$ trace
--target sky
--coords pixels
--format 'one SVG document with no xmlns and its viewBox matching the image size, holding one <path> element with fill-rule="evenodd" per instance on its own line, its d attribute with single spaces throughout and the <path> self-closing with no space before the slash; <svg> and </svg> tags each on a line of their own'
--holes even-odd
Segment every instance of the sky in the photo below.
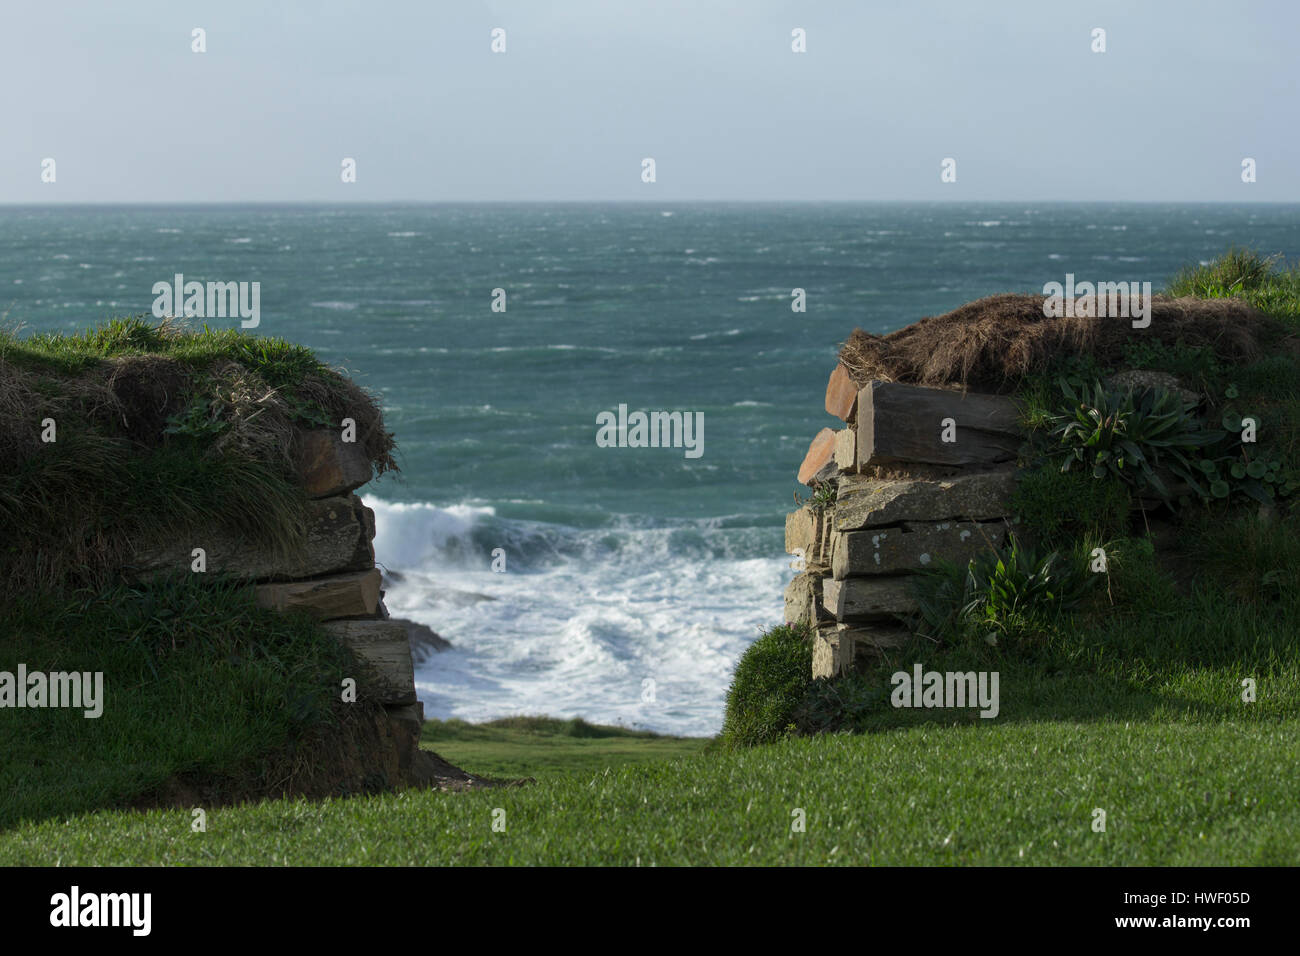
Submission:
<svg viewBox="0 0 1300 956">
<path fill-rule="evenodd" d="M 1300 201 L 1300 126 L 1297 122 L 1300 4 L 1284 0 L 1124 0 L 1120 2 L 777 0 L 386 0 L 302 2 L 149 0 L 5 2 L 0 32 L 0 203 L 73 203 L 495 201 Z M 956 182 L 941 182 L 942 162 L 955 159 Z M 1255 159 L 1256 182 L 1241 181 L 1244 158 Z M 342 182 L 343 159 L 356 161 L 356 182 Z M 205 30 L 206 53 L 192 51 L 194 28 Z M 806 53 L 791 51 L 795 28 L 806 33 Z M 505 53 L 490 49 L 496 28 L 505 30 Z M 1105 53 L 1093 52 L 1095 28 L 1105 29 Z M 642 181 L 645 158 L 655 161 L 655 182 Z M 46 159 L 54 159 L 54 182 L 41 181 Z"/>
</svg>

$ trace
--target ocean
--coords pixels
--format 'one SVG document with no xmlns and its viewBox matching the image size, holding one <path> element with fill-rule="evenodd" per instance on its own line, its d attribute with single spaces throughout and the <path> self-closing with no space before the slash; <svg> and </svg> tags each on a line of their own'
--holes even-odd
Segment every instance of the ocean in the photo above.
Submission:
<svg viewBox="0 0 1300 956">
<path fill-rule="evenodd" d="M 1233 243 L 1295 258 L 1300 251 L 1300 205 L 944 204 L 590 204 L 362 206 L 0 207 L 0 321 L 32 331 L 77 330 L 111 316 L 149 313 L 154 283 L 187 280 L 260 282 L 262 333 L 300 342 L 380 396 L 400 450 L 401 473 L 361 489 L 377 517 L 376 558 L 394 577 L 386 598 L 391 613 L 429 625 L 454 646 L 417 667 L 417 686 L 429 717 L 481 720 L 516 714 L 548 714 L 688 735 L 717 733 L 733 666 L 749 642 L 782 618 L 782 590 L 793 573 L 783 552 L 782 525 L 797 490 L 794 474 L 812 436 L 832 421 L 821 407 L 838 346 L 855 327 L 883 333 L 996 291 L 1040 291 L 1048 280 L 1150 281 L 1158 288 L 1183 265 L 1209 259 Z M 598 414 L 627 409 L 703 413 L 703 454 L 688 458 L 682 448 L 599 447 Z M 806 312 L 790 309 L 795 288 L 806 290 Z"/>
</svg>

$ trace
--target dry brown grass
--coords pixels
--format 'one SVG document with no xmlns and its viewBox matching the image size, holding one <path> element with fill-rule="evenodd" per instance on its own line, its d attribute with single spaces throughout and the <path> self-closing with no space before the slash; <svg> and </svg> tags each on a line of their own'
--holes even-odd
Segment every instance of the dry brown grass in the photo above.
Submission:
<svg viewBox="0 0 1300 956">
<path fill-rule="evenodd" d="M 882 337 L 856 329 L 842 348 L 840 358 L 860 386 L 871 380 L 892 381 L 939 387 L 969 387 L 992 392 L 1009 391 L 1022 377 L 1047 367 L 1053 359 L 1065 354 L 1091 355 L 1104 365 L 1122 361 L 1125 346 L 1144 339 L 1211 347 L 1227 364 L 1248 362 L 1261 356 L 1267 346 L 1287 338 L 1285 326 L 1237 299 L 1153 298 L 1150 327 L 1135 330 L 1129 318 L 1043 317 L 1044 295 L 1000 294 L 968 303 L 944 315 L 929 317 Z"/>
</svg>

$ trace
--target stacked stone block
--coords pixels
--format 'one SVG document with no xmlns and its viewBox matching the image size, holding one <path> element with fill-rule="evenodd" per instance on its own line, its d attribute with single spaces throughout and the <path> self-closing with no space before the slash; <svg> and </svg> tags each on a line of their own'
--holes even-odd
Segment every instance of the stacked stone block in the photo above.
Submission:
<svg viewBox="0 0 1300 956">
<path fill-rule="evenodd" d="M 806 623 L 814 629 L 813 677 L 833 677 L 847 672 L 867 655 L 886 654 L 908 639 L 907 619 L 916 609 L 910 577 L 941 559 L 964 563 L 980 552 L 1004 545 L 1011 523 L 1010 500 L 1014 490 L 1015 459 L 1021 441 L 1017 412 L 1010 398 L 873 380 L 860 386 L 842 363 L 832 372 L 826 391 L 825 410 L 840 420 L 841 427 L 822 429 L 810 446 L 797 475 L 814 490 L 811 499 L 786 518 L 786 550 L 802 559 L 802 567 L 785 592 L 785 621 Z"/>
</svg>

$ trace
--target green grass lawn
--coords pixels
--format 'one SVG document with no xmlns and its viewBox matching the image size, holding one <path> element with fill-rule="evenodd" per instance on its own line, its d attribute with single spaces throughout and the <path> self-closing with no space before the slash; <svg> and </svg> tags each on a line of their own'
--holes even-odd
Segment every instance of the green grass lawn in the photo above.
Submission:
<svg viewBox="0 0 1300 956">
<path fill-rule="evenodd" d="M 679 738 L 609 726 L 593 725 L 581 720 L 565 721 L 542 717 L 512 717 L 477 725 L 458 720 L 425 722 L 422 745 L 469 772 L 494 779 L 513 780 L 526 778 L 549 779 L 572 773 L 596 773 L 634 763 L 651 762 L 697 754 L 709 743 L 705 738 Z"/>
<path fill-rule="evenodd" d="M 1145 625 L 1118 614 L 1108 634 L 1079 635 L 1074 645 L 1000 661 L 1000 716 L 988 721 L 969 711 L 866 709 L 859 733 L 796 738 L 747 749 L 546 718 L 513 718 L 486 725 L 429 721 L 423 744 L 473 772 L 505 779 L 533 777 L 536 783 L 467 793 L 416 792 L 324 801 L 284 800 L 208 811 L 206 833 L 193 833 L 188 811 L 105 811 L 53 817 L 0 832 L 0 864 L 559 864 L 991 864 L 1170 865 L 1300 864 L 1300 797 L 1293 780 L 1300 753 L 1300 655 L 1286 651 L 1297 603 L 1271 605 L 1274 628 L 1239 604 L 1240 630 L 1217 636 L 1195 613 Z M 986 667 L 968 649 L 917 656 L 927 667 Z M 1257 680 L 1257 700 L 1242 701 L 1241 680 L 1249 675 Z M 1106 811 L 1106 832 L 1093 832 L 1096 809 Z M 804 810 L 805 832 L 793 831 L 796 810 Z M 497 810 L 504 810 L 505 831 L 491 829 Z"/>
<path fill-rule="evenodd" d="M 23 826 L 0 835 L 0 864 L 438 865 L 443 864 L 923 864 L 1300 865 L 1300 799 L 1293 782 L 1300 759 L 1300 720 L 1179 720 L 1154 709 L 1146 719 L 929 724 L 883 733 L 795 739 L 744 751 L 718 751 L 628 765 L 541 774 L 536 785 L 466 793 L 412 792 L 320 802 L 278 801 L 208 812 L 206 833 L 194 833 L 187 811 L 105 812 Z M 489 736 L 482 766 L 514 767 L 502 741 Z M 1106 810 L 1106 831 L 1093 832 L 1093 810 Z M 793 832 L 797 809 L 806 815 L 806 832 Z"/>
</svg>

